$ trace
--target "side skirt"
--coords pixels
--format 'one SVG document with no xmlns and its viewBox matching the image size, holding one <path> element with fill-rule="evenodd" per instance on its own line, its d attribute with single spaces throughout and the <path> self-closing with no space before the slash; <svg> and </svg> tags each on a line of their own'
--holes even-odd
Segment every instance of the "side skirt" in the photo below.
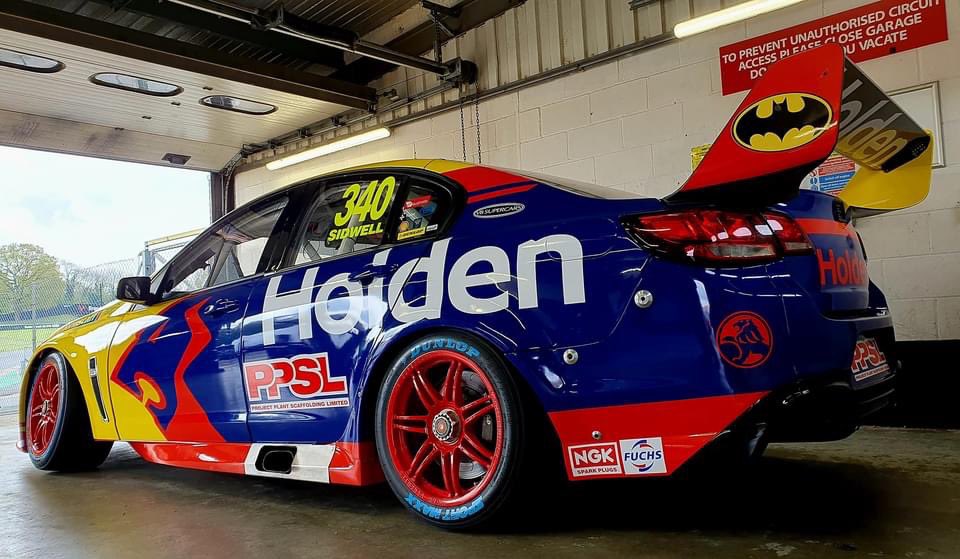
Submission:
<svg viewBox="0 0 960 559">
<path fill-rule="evenodd" d="M 149 462 L 176 467 L 218 472 L 358 486 L 376 484 L 384 480 L 373 442 L 340 442 L 332 444 L 232 443 L 142 442 L 129 442 L 130 446 L 143 458 Z M 264 468 L 264 453 L 278 449 L 288 450 L 293 457 L 285 471 L 269 471 Z"/>
</svg>

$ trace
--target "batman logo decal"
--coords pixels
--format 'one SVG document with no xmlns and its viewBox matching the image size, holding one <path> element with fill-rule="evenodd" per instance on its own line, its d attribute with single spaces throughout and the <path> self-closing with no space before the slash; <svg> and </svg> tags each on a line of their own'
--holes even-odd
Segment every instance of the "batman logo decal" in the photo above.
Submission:
<svg viewBox="0 0 960 559">
<path fill-rule="evenodd" d="M 821 135 L 828 127 L 832 121 L 832 110 L 829 104 L 821 98 L 807 93 L 791 93 L 770 96 L 751 105 L 737 115 L 732 131 L 734 139 L 741 145 L 751 150 L 765 152 L 776 152 L 789 150 L 808 144 Z"/>
</svg>

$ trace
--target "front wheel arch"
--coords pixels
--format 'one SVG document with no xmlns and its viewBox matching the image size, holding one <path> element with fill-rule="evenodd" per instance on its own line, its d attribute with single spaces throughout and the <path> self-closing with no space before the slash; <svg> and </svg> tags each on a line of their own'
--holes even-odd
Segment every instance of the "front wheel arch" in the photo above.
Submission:
<svg viewBox="0 0 960 559">
<path fill-rule="evenodd" d="M 57 351 L 52 348 L 45 348 L 35 353 L 32 359 L 25 368 L 22 377 L 20 386 L 18 416 L 19 422 L 19 437 L 17 445 L 19 450 L 27 452 L 25 436 L 26 436 L 25 428 L 27 417 L 26 417 L 29 394 L 34 378 L 39 371 L 39 367 L 48 356 Z M 67 361 L 65 355 L 63 360 Z M 68 368 L 72 371 L 73 367 Z"/>
<path fill-rule="evenodd" d="M 29 367 L 29 384 L 25 385 L 26 399 L 21 407 L 21 441 L 24 451 L 28 453 L 35 467 L 42 470 L 71 471 L 82 471 L 94 469 L 105 460 L 113 445 L 113 441 L 98 441 L 93 438 L 91 416 L 82 387 L 75 369 L 64 354 L 54 348 L 40 352 L 34 361 L 37 365 Z M 62 372 L 59 409 L 57 419 L 58 423 L 52 436 L 50 446 L 40 455 L 33 454 L 27 446 L 27 422 L 32 420 L 26 415 L 33 404 L 32 393 L 37 389 L 34 385 L 45 364 L 51 357 L 58 372 Z"/>
</svg>

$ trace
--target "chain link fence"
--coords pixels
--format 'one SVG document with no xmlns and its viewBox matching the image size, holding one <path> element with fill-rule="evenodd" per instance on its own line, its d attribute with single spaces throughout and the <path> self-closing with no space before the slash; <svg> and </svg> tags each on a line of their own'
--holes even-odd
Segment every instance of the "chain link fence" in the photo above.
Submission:
<svg viewBox="0 0 960 559">
<path fill-rule="evenodd" d="M 57 273 L 46 273 L 34 281 L 20 285 L 7 285 L 0 289 L 0 415 L 16 413 L 22 373 L 35 348 L 62 326 L 97 309 L 113 300 L 118 280 L 123 277 L 142 275 L 149 276 L 159 269 L 199 232 L 192 231 L 146 242 L 143 250 L 137 257 L 86 267 L 75 266 L 67 262 L 60 262 Z"/>
</svg>

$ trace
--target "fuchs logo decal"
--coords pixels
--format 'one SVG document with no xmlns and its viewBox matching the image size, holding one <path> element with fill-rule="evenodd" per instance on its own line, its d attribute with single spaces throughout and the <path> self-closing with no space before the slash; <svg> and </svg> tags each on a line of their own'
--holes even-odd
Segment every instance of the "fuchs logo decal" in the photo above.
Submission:
<svg viewBox="0 0 960 559">
<path fill-rule="evenodd" d="M 647 437 L 649 438 L 620 440 L 620 446 L 625 475 L 643 475 L 667 473 L 661 437 Z"/>
<path fill-rule="evenodd" d="M 805 93 L 787 93 L 774 95 L 753 103 L 736 117 L 732 131 L 734 139 L 742 146 L 755 151 L 768 152 L 787 151 L 810 143 L 822 134 L 832 121 L 832 110 L 829 104 L 819 97 Z"/>
<path fill-rule="evenodd" d="M 244 378 L 249 406 L 251 412 L 264 412 L 341 407 L 349 406 L 347 383 L 346 378 L 330 375 L 328 358 L 326 353 L 310 355 L 299 355 L 290 359 L 281 358 L 244 364 Z"/>
<path fill-rule="evenodd" d="M 459 311 L 467 314 L 482 315 L 506 310 L 512 305 L 521 310 L 539 307 L 538 267 L 549 261 L 541 256 L 549 253 L 557 256 L 550 261 L 560 263 L 562 302 L 566 305 L 586 303 L 582 246 L 575 237 L 563 233 L 521 243 L 516 249 L 514 265 L 506 250 L 496 246 L 481 246 L 468 251 L 447 267 L 447 255 L 450 239 L 434 242 L 429 256 L 412 259 L 396 267 L 390 278 L 377 277 L 367 284 L 352 280 L 349 273 L 337 274 L 320 283 L 316 279 L 321 266 L 305 269 L 299 285 L 284 286 L 289 290 L 281 293 L 282 274 L 272 277 L 267 285 L 261 317 L 264 346 L 277 344 L 276 325 L 279 318 L 296 315 L 299 340 L 312 339 L 316 324 L 329 335 L 344 335 L 355 328 L 366 312 L 366 301 L 388 299 L 395 302 L 390 311 L 396 320 L 406 323 L 418 320 L 439 318 L 445 298 Z M 408 301 L 403 294 L 405 279 L 420 273 L 426 286 L 426 295 Z M 503 278 L 515 278 L 516 292 L 503 291 L 491 296 L 483 297 L 476 295 L 472 288 L 503 283 Z M 374 255 L 371 264 L 375 266 L 387 266 L 390 253 L 388 249 Z M 329 302 L 335 299 L 346 307 L 335 310 Z M 485 271 L 479 273 L 470 270 L 482 267 Z"/>
<path fill-rule="evenodd" d="M 859 382 L 871 377 L 889 372 L 889 365 L 886 356 L 880 349 L 876 341 L 871 338 L 860 338 L 855 347 L 851 370 L 855 381 Z"/>
<path fill-rule="evenodd" d="M 521 212 L 525 209 L 525 205 L 521 203 L 501 203 L 483 207 L 478 209 L 473 212 L 474 217 L 485 219 L 510 216 Z"/>
<path fill-rule="evenodd" d="M 622 474 L 622 468 L 619 459 L 619 450 L 616 442 L 609 442 L 572 446 L 568 447 L 568 454 L 573 477 L 581 477 L 615 475 Z"/>
<path fill-rule="evenodd" d="M 766 362 L 772 352 L 773 346 L 773 337 L 770 327 L 763 318 L 752 312 L 741 311 L 732 314 L 725 318 L 717 330 L 717 342 L 722 358 L 731 365 L 741 368 L 754 368 Z"/>
</svg>

